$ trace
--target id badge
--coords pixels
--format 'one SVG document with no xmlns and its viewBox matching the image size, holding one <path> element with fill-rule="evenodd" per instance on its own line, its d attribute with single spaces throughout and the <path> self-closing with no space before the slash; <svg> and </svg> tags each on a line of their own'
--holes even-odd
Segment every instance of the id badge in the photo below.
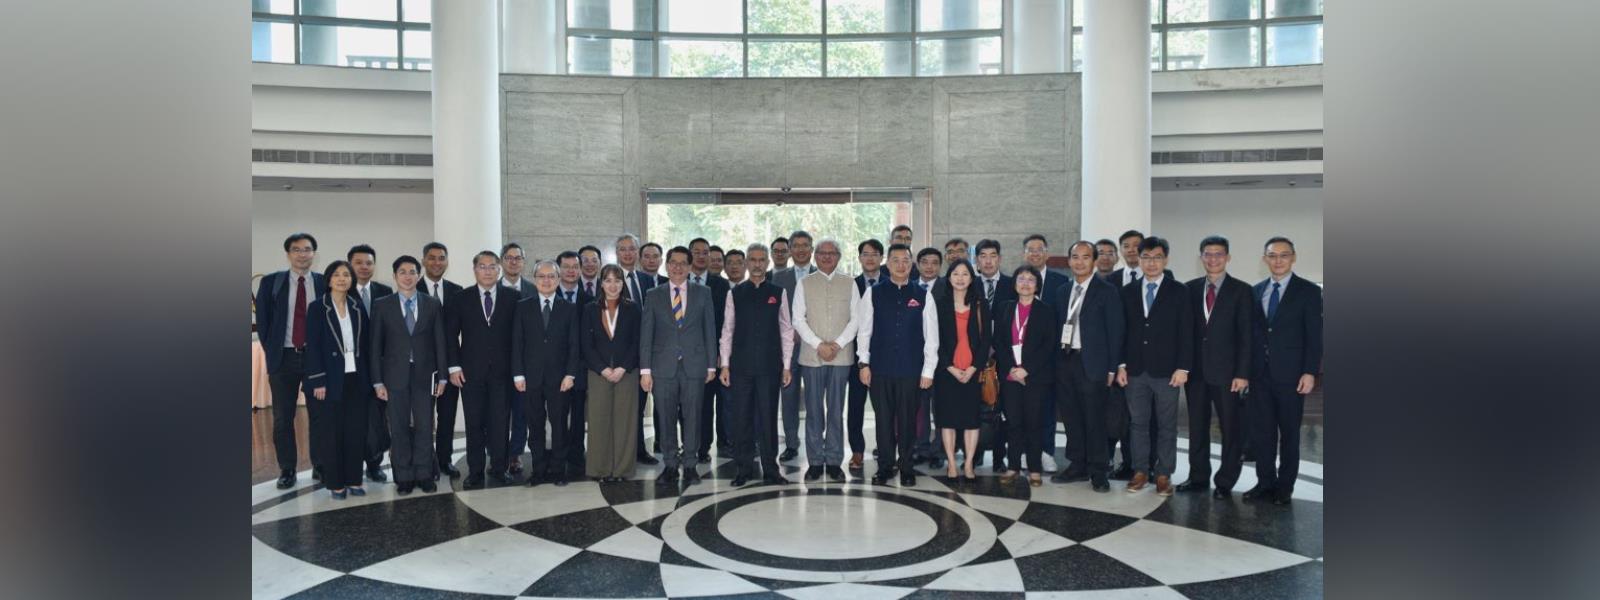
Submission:
<svg viewBox="0 0 1600 600">
<path fill-rule="evenodd" d="M 1060 343 L 1063 347 L 1070 348 L 1074 337 L 1075 328 L 1075 324 L 1070 322 L 1063 325 Z"/>
<path fill-rule="evenodd" d="M 1022 344 L 1015 344 L 1011 347 L 1012 349 L 1015 363 L 1020 365 L 1022 361 Z"/>
</svg>

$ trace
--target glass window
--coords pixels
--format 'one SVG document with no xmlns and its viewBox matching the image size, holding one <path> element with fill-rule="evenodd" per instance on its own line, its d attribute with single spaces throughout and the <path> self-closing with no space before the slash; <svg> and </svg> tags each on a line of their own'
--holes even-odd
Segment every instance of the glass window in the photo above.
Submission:
<svg viewBox="0 0 1600 600">
<path fill-rule="evenodd" d="M 624 76 L 652 76 L 654 68 L 654 42 L 650 40 L 624 39 L 574 36 L 569 38 L 568 51 L 568 72 L 572 74 Z"/>
<path fill-rule="evenodd" d="M 1071 71 L 1076 72 L 1083 72 L 1084 49 L 1083 32 L 1076 32 L 1072 34 L 1072 60 Z"/>
<path fill-rule="evenodd" d="M 252 60 L 260 62 L 295 63 L 295 48 L 294 25 L 290 23 L 256 21 L 252 22 Z"/>
<path fill-rule="evenodd" d="M 1072 27 L 1077 28 L 1083 27 L 1084 23 L 1084 0 L 1072 0 Z M 1161 23 L 1161 0 L 1150 0 L 1151 25 L 1157 25 Z"/>
<path fill-rule="evenodd" d="M 741 0 L 660 0 L 662 15 L 660 26 L 660 31 L 684 33 L 743 33 L 743 6 Z"/>
<path fill-rule="evenodd" d="M 295 0 L 252 0 L 252 11 L 258 13 L 267 13 L 289 15 L 294 14 Z"/>
<path fill-rule="evenodd" d="M 929 76 L 996 74 L 1001 72 L 1001 42 L 998 36 L 991 37 L 918 40 L 918 75 Z"/>
<path fill-rule="evenodd" d="M 1265 0 L 1266 4 L 1266 18 L 1323 15 L 1323 0 Z"/>
<path fill-rule="evenodd" d="M 1323 43 L 1322 35 L 1323 23 L 1306 24 L 1272 26 L 1267 29 L 1266 65 L 1271 66 L 1311 64 L 1323 63 L 1322 53 Z"/>
<path fill-rule="evenodd" d="M 603 29 L 630 31 L 652 31 L 655 27 L 654 0 L 568 0 L 567 7 L 569 27 L 578 28 Z"/>
<path fill-rule="evenodd" d="M 748 0 L 748 33 L 785 34 L 820 34 L 822 30 L 822 0 Z"/>
<path fill-rule="evenodd" d="M 919 31 L 940 31 L 986 29 L 997 29 L 1001 27 L 1002 17 L 1002 0 L 919 0 Z"/>
<path fill-rule="evenodd" d="M 431 70 L 431 31 L 419 30 L 407 30 L 402 32 L 403 52 L 402 69 Z"/>
<path fill-rule="evenodd" d="M 1154 29 L 1151 34 L 1150 39 L 1150 66 L 1151 70 L 1160 70 L 1162 61 L 1161 46 L 1163 37 L 1159 29 Z"/>
<path fill-rule="evenodd" d="M 306 64 L 362 67 L 367 68 L 399 68 L 397 30 L 343 26 L 301 25 L 301 63 Z"/>
<path fill-rule="evenodd" d="M 301 14 L 304 15 L 356 19 L 381 20 L 394 21 L 398 19 L 396 0 L 301 0 Z"/>
<path fill-rule="evenodd" d="M 424 23 L 431 23 L 431 0 L 403 0 L 401 8 L 402 16 L 403 20 L 407 22 Z"/>
<path fill-rule="evenodd" d="M 821 77 L 822 45 L 820 41 L 769 41 L 751 40 L 749 47 L 749 77 Z"/>
<path fill-rule="evenodd" d="M 912 0 L 827 0 L 827 29 L 830 34 L 884 33 L 899 32 L 909 32 L 912 28 Z"/>
<path fill-rule="evenodd" d="M 828 77 L 839 77 L 912 76 L 912 41 L 855 41 L 828 41 Z"/>
<path fill-rule="evenodd" d="M 1236 27 L 1232 28 L 1170 30 L 1167 35 L 1167 59 L 1166 66 L 1167 70 L 1247 67 L 1259 65 L 1258 46 L 1259 27 Z"/>
<path fill-rule="evenodd" d="M 1252 19 L 1259 18 L 1259 7 L 1256 0 L 1167 0 L 1167 23 L 1192 23 Z"/>
<path fill-rule="evenodd" d="M 734 40 L 663 39 L 660 44 L 661 76 L 670 77 L 739 77 L 743 75 L 742 42 Z"/>
</svg>

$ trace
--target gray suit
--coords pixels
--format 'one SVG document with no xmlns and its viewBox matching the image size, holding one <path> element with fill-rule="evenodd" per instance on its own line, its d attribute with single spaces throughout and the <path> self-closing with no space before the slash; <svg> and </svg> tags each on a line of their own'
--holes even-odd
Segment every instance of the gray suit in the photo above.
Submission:
<svg viewBox="0 0 1600 600">
<path fill-rule="evenodd" d="M 696 449 L 700 448 L 701 424 L 700 412 L 705 391 L 706 373 L 717 365 L 718 343 L 716 339 L 712 292 L 709 287 L 685 281 L 687 299 L 683 327 L 678 326 L 672 313 L 671 282 L 655 286 L 645 293 L 640 335 L 640 369 L 642 375 L 647 369 L 652 377 L 656 411 L 661 427 L 656 431 L 666 468 L 680 467 L 676 420 L 681 417 L 684 432 L 682 466 L 693 469 L 697 461 Z"/>
<path fill-rule="evenodd" d="M 791 450 L 798 450 L 801 441 L 800 428 L 800 411 L 804 397 L 801 393 L 801 377 L 793 377 L 789 385 L 781 389 L 780 396 L 781 412 L 784 429 L 785 448 Z M 789 298 L 793 299 L 798 280 L 804 277 L 797 277 L 794 266 L 790 266 L 776 271 L 772 273 L 772 282 L 784 290 Z M 798 365 L 799 350 L 803 344 L 797 333 L 790 364 Z M 814 260 L 809 266 L 808 274 L 817 270 Z M 791 323 L 793 318 L 793 301 L 789 305 Z"/>
<path fill-rule="evenodd" d="M 447 378 L 445 327 L 441 303 L 429 295 L 417 292 L 415 296 L 415 324 L 408 333 L 402 295 L 396 293 L 374 300 L 371 316 L 371 337 L 370 366 L 375 385 L 383 385 L 388 392 L 387 413 L 391 446 L 391 464 L 396 482 L 415 482 L 431 476 L 435 465 L 433 446 L 434 386 Z"/>
</svg>

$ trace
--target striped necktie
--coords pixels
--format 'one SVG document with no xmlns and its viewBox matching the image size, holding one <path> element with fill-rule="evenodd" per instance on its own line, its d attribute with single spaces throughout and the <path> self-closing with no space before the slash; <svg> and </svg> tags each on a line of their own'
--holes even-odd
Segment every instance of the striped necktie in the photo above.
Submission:
<svg viewBox="0 0 1600 600">
<path fill-rule="evenodd" d="M 676 324 L 679 328 L 683 328 L 686 312 L 682 295 L 679 287 L 674 286 L 672 290 L 672 310 Z"/>
</svg>

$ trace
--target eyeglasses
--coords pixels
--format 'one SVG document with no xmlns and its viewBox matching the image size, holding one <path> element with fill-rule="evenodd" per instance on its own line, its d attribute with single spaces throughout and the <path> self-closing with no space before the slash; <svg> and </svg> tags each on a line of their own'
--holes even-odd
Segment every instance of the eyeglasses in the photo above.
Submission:
<svg viewBox="0 0 1600 600">
<path fill-rule="evenodd" d="M 1141 260 L 1160 261 L 1165 261 L 1167 257 L 1164 255 L 1143 255 L 1143 254 L 1139 256 Z"/>
<path fill-rule="evenodd" d="M 1279 254 L 1275 253 L 1268 253 L 1263 256 L 1268 260 L 1286 260 L 1295 256 L 1295 252 L 1292 252 Z"/>
<path fill-rule="evenodd" d="M 554 280 L 558 278 L 557 275 L 552 273 L 542 272 L 533 276 L 538 280 Z"/>
<path fill-rule="evenodd" d="M 1098 256 L 1104 257 L 1109 256 L 1116 256 L 1118 252 L 1114 251 L 1100 251 L 1095 254 Z"/>
<path fill-rule="evenodd" d="M 818 256 L 839 256 L 841 252 L 835 251 L 819 251 L 814 253 Z"/>
<path fill-rule="evenodd" d="M 865 258 L 869 257 L 874 258 L 880 257 L 883 255 L 880 253 L 875 251 L 861 252 L 858 256 Z"/>
<path fill-rule="evenodd" d="M 1213 259 L 1224 258 L 1228 257 L 1228 253 L 1224 252 L 1205 252 L 1201 254 L 1202 258 L 1207 259 Z"/>
<path fill-rule="evenodd" d="M 312 254 L 316 251 L 314 249 L 306 247 L 297 247 L 289 249 L 289 253 L 294 254 Z"/>
</svg>

